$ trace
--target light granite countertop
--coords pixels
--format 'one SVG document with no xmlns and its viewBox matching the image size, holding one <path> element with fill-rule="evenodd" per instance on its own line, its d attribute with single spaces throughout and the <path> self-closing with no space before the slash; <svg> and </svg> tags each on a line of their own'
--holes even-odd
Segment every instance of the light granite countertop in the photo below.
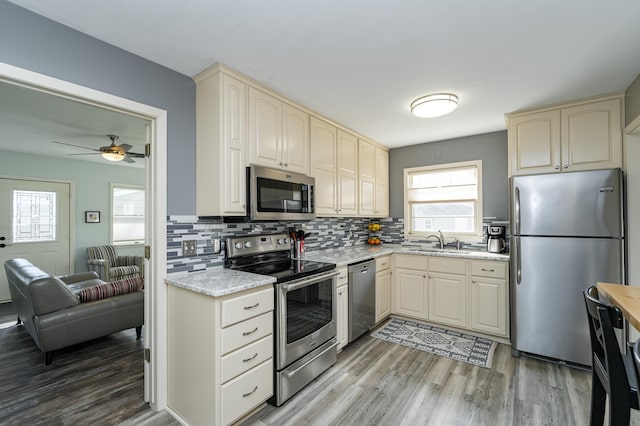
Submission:
<svg viewBox="0 0 640 426">
<path fill-rule="evenodd" d="M 210 296 L 214 297 L 218 297 L 274 283 L 276 279 L 270 276 L 249 273 L 228 269 L 221 266 L 208 269 L 204 271 L 188 272 L 172 274 L 165 278 L 165 283 Z"/>
<path fill-rule="evenodd" d="M 369 259 L 392 254 L 407 254 L 427 256 L 447 257 L 468 258 L 468 259 L 501 261 L 508 262 L 510 258 L 509 254 L 504 254 L 490 253 L 485 251 L 463 250 L 434 250 L 427 246 L 421 247 L 416 245 L 412 246 L 406 246 L 398 244 L 387 244 L 378 246 L 363 245 L 354 247 L 342 248 L 310 252 L 306 254 L 305 259 L 308 260 L 321 261 L 333 263 L 340 267 L 355 263 Z"/>
<path fill-rule="evenodd" d="M 337 267 L 341 267 L 369 259 L 394 254 L 407 254 L 429 256 L 466 258 L 470 259 L 503 261 L 508 262 L 511 257 L 507 254 L 497 254 L 484 251 L 456 250 L 434 250 L 427 246 L 409 246 L 389 244 L 378 246 L 363 245 L 359 246 L 310 252 L 306 253 L 305 260 L 335 263 Z M 227 269 L 221 266 L 208 269 L 204 271 L 178 273 L 169 275 L 165 279 L 165 283 L 214 297 L 218 297 L 274 283 L 276 279 L 272 277 Z"/>
</svg>

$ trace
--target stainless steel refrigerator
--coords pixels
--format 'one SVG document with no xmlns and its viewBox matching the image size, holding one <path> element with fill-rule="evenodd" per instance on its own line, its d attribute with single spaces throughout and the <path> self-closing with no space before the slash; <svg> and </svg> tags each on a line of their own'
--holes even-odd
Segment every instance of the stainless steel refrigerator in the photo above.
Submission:
<svg viewBox="0 0 640 426">
<path fill-rule="evenodd" d="M 518 356 L 524 352 L 584 365 L 591 365 L 588 324 L 582 291 L 598 281 L 624 283 L 624 264 L 623 175 L 620 169 L 601 170 L 512 177 L 511 182 L 511 338 L 513 355 Z"/>
</svg>

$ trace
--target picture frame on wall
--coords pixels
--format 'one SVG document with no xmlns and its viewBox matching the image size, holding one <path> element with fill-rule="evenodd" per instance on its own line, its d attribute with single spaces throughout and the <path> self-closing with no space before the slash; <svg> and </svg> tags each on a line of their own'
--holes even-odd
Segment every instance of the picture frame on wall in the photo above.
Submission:
<svg viewBox="0 0 640 426">
<path fill-rule="evenodd" d="M 85 223 L 100 223 L 100 211 L 85 211 Z"/>
</svg>

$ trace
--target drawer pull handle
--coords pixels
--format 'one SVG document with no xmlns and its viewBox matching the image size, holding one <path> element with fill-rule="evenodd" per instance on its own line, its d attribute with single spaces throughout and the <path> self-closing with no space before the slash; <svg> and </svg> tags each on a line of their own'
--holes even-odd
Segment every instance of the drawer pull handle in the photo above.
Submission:
<svg viewBox="0 0 640 426">
<path fill-rule="evenodd" d="M 257 384 L 254 389 L 251 392 L 242 394 L 243 399 L 244 398 L 249 396 L 256 392 L 258 388 Z"/>
<path fill-rule="evenodd" d="M 244 310 L 249 310 L 255 308 L 259 306 L 259 302 L 258 301 L 255 305 L 250 306 L 246 306 L 245 305 Z"/>
<path fill-rule="evenodd" d="M 252 357 L 245 359 L 243 359 L 244 364 L 245 363 L 251 361 L 257 357 L 258 355 L 257 351 Z"/>
<path fill-rule="evenodd" d="M 247 332 L 243 332 L 242 335 L 245 336 L 255 333 L 258 329 L 258 327 L 256 327 L 251 331 Z"/>
<path fill-rule="evenodd" d="M 493 269 L 487 269 L 483 268 L 480 270 L 487 272 L 495 272 L 495 270 Z"/>
</svg>

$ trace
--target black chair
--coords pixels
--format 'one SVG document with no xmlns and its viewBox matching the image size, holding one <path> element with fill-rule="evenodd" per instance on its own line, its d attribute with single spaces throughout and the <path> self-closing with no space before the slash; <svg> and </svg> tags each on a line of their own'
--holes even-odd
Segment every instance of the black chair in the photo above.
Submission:
<svg viewBox="0 0 640 426">
<path fill-rule="evenodd" d="M 583 291 L 588 315 L 592 355 L 592 381 L 591 412 L 590 425 L 603 425 L 604 419 L 607 393 L 609 397 L 609 426 L 629 425 L 630 417 L 630 409 L 639 409 L 638 394 L 638 381 L 631 348 L 622 355 L 614 329 L 623 329 L 623 317 L 619 308 L 600 302 L 597 287 L 593 286 Z"/>
</svg>

